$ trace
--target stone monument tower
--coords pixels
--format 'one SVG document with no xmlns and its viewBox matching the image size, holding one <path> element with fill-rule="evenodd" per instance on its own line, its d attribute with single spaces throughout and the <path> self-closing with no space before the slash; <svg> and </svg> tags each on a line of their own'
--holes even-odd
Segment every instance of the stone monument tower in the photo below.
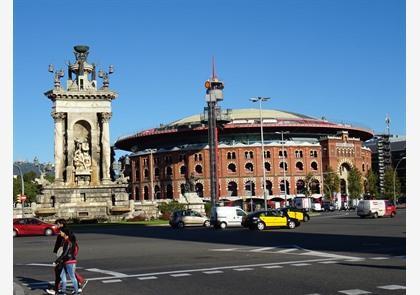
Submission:
<svg viewBox="0 0 420 295">
<path fill-rule="evenodd" d="M 54 88 L 44 93 L 53 103 L 51 114 L 55 122 L 54 141 L 55 177 L 54 183 L 43 185 L 42 195 L 38 196 L 36 215 L 54 218 L 60 217 L 67 218 L 90 219 L 100 218 L 109 219 L 117 219 L 129 214 L 130 207 L 126 188 L 128 184 L 125 179 L 111 180 L 110 176 L 111 162 L 111 156 L 109 132 L 109 123 L 111 116 L 111 103 L 113 99 L 117 98 L 118 94 L 109 88 L 109 75 L 113 73 L 113 67 L 109 66 L 109 72 L 99 71 L 97 76 L 103 80 L 102 86 L 98 87 L 96 77 L 96 67 L 94 63 L 90 64 L 87 59 L 89 52 L 89 46 L 78 45 L 74 47 L 75 63 L 68 63 L 68 76 L 65 89 L 61 84 L 61 78 L 65 76 L 63 70 L 55 71 L 53 66 L 49 65 L 49 71 L 54 74 Z"/>
</svg>

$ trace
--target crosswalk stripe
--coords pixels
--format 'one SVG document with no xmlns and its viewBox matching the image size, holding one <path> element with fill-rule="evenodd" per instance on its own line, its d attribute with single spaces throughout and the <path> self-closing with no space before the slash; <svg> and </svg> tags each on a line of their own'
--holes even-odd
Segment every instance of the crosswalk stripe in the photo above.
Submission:
<svg viewBox="0 0 420 295">
<path fill-rule="evenodd" d="M 117 277 L 122 277 L 126 276 L 126 274 L 118 272 L 111 271 L 107 270 L 103 270 L 95 268 L 89 268 L 91 269 L 86 269 L 87 271 L 94 272 L 102 273 Z"/>
<path fill-rule="evenodd" d="M 356 295 L 371 294 L 371 292 L 359 289 L 352 289 L 348 290 L 344 290 L 340 291 L 337 292 L 342 293 L 348 295 Z"/>
<path fill-rule="evenodd" d="M 297 250 L 299 249 L 293 248 L 289 248 L 291 249 L 286 249 L 277 251 L 276 253 L 287 253 L 292 252 Z"/>
<path fill-rule="evenodd" d="M 335 264 L 339 262 L 337 261 L 323 261 L 318 263 L 327 264 Z"/>
<path fill-rule="evenodd" d="M 246 271 L 253 270 L 253 268 L 237 268 L 233 270 L 237 271 Z"/>
<path fill-rule="evenodd" d="M 385 260 L 390 258 L 388 257 L 372 257 L 369 259 L 376 260 Z"/>
<path fill-rule="evenodd" d="M 406 287 L 405 286 L 397 285 L 387 285 L 385 286 L 378 286 L 377 288 L 388 290 L 393 290 L 406 289 Z"/>
<path fill-rule="evenodd" d="M 112 283 L 121 282 L 123 281 L 119 279 L 116 279 L 112 280 L 107 280 L 101 281 L 104 283 Z"/>
<path fill-rule="evenodd" d="M 275 249 L 275 247 L 263 247 L 265 248 L 261 248 L 250 250 L 250 252 L 260 252 L 268 250 Z"/>
<path fill-rule="evenodd" d="M 174 277 L 178 277 L 191 276 L 191 274 L 187 273 L 181 273 L 177 274 L 173 274 L 170 276 Z"/>
<path fill-rule="evenodd" d="M 304 263 L 299 263 L 297 264 L 290 264 L 293 266 L 299 266 L 297 267 L 303 266 L 307 266 L 312 264 Z"/>
<path fill-rule="evenodd" d="M 282 268 L 284 267 L 279 265 L 278 265 L 275 265 L 271 266 L 264 266 L 263 268 L 267 269 Z"/>
<path fill-rule="evenodd" d="M 157 277 L 155 276 L 149 276 L 147 277 L 139 277 L 138 280 L 150 280 L 157 279 Z"/>
</svg>

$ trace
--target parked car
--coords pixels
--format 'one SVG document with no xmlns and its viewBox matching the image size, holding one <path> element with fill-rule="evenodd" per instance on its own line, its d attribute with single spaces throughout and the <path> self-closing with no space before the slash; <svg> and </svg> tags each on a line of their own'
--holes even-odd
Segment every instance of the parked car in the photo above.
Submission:
<svg viewBox="0 0 420 295">
<path fill-rule="evenodd" d="M 56 224 L 47 223 L 43 221 L 36 218 L 14 218 L 13 221 L 13 237 L 19 236 L 30 235 L 44 235 L 48 236 L 59 233 L 59 229 Z"/>
<path fill-rule="evenodd" d="M 245 211 L 238 207 L 226 206 L 221 206 L 219 207 L 213 207 L 211 213 L 210 223 L 216 228 L 224 229 L 227 227 L 237 226 L 241 226 L 241 223 L 243 219 L 247 214 Z"/>
<path fill-rule="evenodd" d="M 276 210 L 285 212 L 290 216 L 288 217 L 294 218 L 300 221 L 306 222 L 310 220 L 310 218 L 309 214 L 305 211 L 304 210 L 290 207 L 285 207 L 287 208 L 281 208 Z"/>
<path fill-rule="evenodd" d="M 177 211 L 174 211 L 171 215 L 171 217 L 169 223 L 172 227 L 173 228 L 182 228 L 186 226 L 202 226 L 209 227 L 210 225 L 210 221 L 208 217 L 196 211 L 190 210 L 181 210 Z"/>
<path fill-rule="evenodd" d="M 300 225 L 299 220 L 290 217 L 286 212 L 275 210 L 261 210 L 247 215 L 243 220 L 241 224 L 245 227 L 252 229 L 257 229 L 261 231 L 267 228 L 278 227 L 287 227 L 292 229 Z"/>
<path fill-rule="evenodd" d="M 322 205 L 322 206 L 323 211 L 335 211 L 336 209 L 336 207 L 334 203 L 329 201 L 324 201 Z"/>
<path fill-rule="evenodd" d="M 362 218 L 369 216 L 376 218 L 384 216 L 390 216 L 391 218 L 395 216 L 396 214 L 396 207 L 394 203 L 388 200 L 362 200 L 358 202 L 357 211 L 357 215 L 361 217 Z"/>
</svg>

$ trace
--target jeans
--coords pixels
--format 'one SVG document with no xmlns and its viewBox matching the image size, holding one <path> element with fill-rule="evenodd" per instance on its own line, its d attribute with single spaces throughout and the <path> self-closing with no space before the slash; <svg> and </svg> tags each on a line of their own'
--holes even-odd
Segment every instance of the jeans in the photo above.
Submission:
<svg viewBox="0 0 420 295">
<path fill-rule="evenodd" d="M 76 264 L 74 263 L 72 264 L 65 264 L 63 269 L 61 273 L 61 278 L 62 284 L 61 289 L 64 294 L 66 292 L 67 278 L 66 274 L 69 274 L 70 280 L 72 281 L 73 287 L 75 291 L 75 294 L 78 294 L 78 283 L 75 274 Z"/>
</svg>

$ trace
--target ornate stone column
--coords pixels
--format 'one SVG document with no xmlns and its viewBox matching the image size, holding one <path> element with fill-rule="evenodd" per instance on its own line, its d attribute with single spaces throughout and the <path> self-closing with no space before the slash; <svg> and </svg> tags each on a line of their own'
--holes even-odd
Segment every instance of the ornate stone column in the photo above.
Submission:
<svg viewBox="0 0 420 295">
<path fill-rule="evenodd" d="M 65 157 L 64 150 L 64 121 L 66 117 L 66 113 L 62 112 L 52 112 L 51 114 L 54 119 L 55 123 L 55 135 L 54 133 L 55 139 L 54 151 L 55 165 L 55 182 L 62 184 L 64 180 L 63 177 L 63 173 Z"/>
<path fill-rule="evenodd" d="M 112 115 L 112 113 L 104 112 L 102 114 L 101 112 L 102 134 L 101 142 L 102 156 L 101 163 L 102 169 L 102 173 L 103 179 L 102 177 L 102 182 L 109 182 L 110 180 L 110 149 L 109 128 L 109 121 Z"/>
</svg>

